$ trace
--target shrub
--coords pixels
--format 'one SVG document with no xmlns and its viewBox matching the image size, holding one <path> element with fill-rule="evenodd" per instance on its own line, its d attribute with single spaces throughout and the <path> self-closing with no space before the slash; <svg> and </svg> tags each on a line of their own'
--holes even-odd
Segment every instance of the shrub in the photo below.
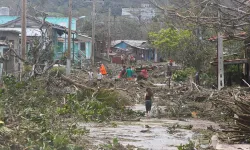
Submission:
<svg viewBox="0 0 250 150">
<path fill-rule="evenodd" d="M 173 80 L 177 82 L 184 81 L 186 81 L 187 80 L 189 76 L 194 76 L 194 75 L 196 71 L 194 68 L 187 68 L 183 70 L 178 70 L 174 72 L 173 76 Z"/>
<path fill-rule="evenodd" d="M 66 73 L 66 71 L 65 67 L 61 66 L 59 67 L 54 67 L 51 69 L 50 69 L 49 73 L 51 76 L 55 76 L 59 77 L 61 75 Z"/>
</svg>

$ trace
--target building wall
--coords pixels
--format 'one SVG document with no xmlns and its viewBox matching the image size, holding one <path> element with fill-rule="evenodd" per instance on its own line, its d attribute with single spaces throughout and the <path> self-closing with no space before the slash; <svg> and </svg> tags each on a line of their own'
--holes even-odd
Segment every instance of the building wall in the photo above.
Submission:
<svg viewBox="0 0 250 150">
<path fill-rule="evenodd" d="M 85 43 L 85 51 L 83 52 L 85 56 L 85 59 L 90 59 L 91 57 L 91 42 L 76 42 L 75 41 L 74 46 L 73 48 L 73 43 L 72 41 L 71 48 L 71 57 L 73 60 L 73 51 L 74 53 L 74 60 L 78 60 L 79 58 L 78 59 L 80 47 L 80 43 Z M 58 42 L 58 46 L 55 54 L 55 59 L 59 60 L 60 59 L 61 59 L 63 55 L 68 49 L 68 43 L 62 42 Z"/>
<path fill-rule="evenodd" d="M 17 53 L 17 54 L 21 55 L 20 45 L 19 40 L 19 35 L 18 33 L 10 32 L 2 32 L 4 31 L 0 32 L 0 37 L 6 37 L 6 41 L 7 40 L 10 42 L 8 43 L 13 43 L 12 47 Z M 20 63 L 19 59 L 13 56 L 10 56 L 8 60 L 7 60 L 3 63 L 3 67 L 2 67 L 4 72 L 7 73 L 17 73 L 19 64 L 19 61 Z M 3 57 L 3 49 L 5 48 L 9 48 L 5 46 L 4 48 L 2 45 L 2 49 L 1 47 L 0 51 Z"/>
<path fill-rule="evenodd" d="M 4 72 L 3 65 L 5 63 L 1 62 L 0 63 L 0 81 L 2 79 L 3 73 Z M 5 46 L 0 46 L 0 55 L 3 56 L 3 49 L 7 47 Z"/>
<path fill-rule="evenodd" d="M 19 34 L 10 32 L 5 32 L 1 31 L 0 33 L 0 37 L 6 37 L 8 41 L 13 41 L 14 42 L 13 46 L 15 47 L 12 47 L 16 50 L 18 50 L 20 46 L 18 45 L 20 45 L 19 42 Z"/>
<path fill-rule="evenodd" d="M 139 19 L 139 18 L 143 20 L 147 20 L 151 19 L 156 16 L 155 9 L 153 8 L 144 7 L 142 8 L 122 8 L 122 16 L 127 16 L 131 18 Z"/>
</svg>

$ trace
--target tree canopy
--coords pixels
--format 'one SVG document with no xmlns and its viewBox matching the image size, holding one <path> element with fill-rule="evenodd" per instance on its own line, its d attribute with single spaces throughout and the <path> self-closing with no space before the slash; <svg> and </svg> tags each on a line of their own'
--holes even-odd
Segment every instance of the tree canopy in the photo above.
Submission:
<svg viewBox="0 0 250 150">
<path fill-rule="evenodd" d="M 151 32 L 149 33 L 149 37 L 150 41 L 154 47 L 161 50 L 165 50 L 170 51 L 178 49 L 179 45 L 183 43 L 185 39 L 191 37 L 192 35 L 191 31 L 187 30 L 181 30 L 183 29 L 178 30 L 171 27 L 172 28 L 162 29 L 158 32 Z"/>
</svg>

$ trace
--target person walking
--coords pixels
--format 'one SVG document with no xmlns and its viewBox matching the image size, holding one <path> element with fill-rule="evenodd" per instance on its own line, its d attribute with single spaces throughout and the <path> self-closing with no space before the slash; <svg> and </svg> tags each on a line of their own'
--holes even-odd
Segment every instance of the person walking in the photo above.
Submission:
<svg viewBox="0 0 250 150">
<path fill-rule="evenodd" d="M 100 84 L 103 78 L 103 76 L 101 72 L 99 70 L 97 76 L 97 80 Z"/>
<path fill-rule="evenodd" d="M 132 72 L 131 67 L 128 67 L 126 71 L 127 79 L 128 80 L 132 80 L 133 70 Z"/>
<path fill-rule="evenodd" d="M 148 119 L 151 110 L 152 104 L 153 93 L 151 88 L 147 88 L 146 90 L 145 97 L 145 102 L 146 112 L 146 116 Z"/>
</svg>

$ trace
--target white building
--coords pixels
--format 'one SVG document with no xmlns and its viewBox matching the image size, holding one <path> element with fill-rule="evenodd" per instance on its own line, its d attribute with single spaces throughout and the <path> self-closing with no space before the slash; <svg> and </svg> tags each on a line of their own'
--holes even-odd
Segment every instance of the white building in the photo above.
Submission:
<svg viewBox="0 0 250 150">
<path fill-rule="evenodd" d="M 156 13 L 154 8 L 152 8 L 150 4 L 143 4 L 142 3 L 141 8 L 122 8 L 122 16 L 126 16 L 132 18 L 142 20 L 149 20 L 156 16 Z"/>
<path fill-rule="evenodd" d="M 10 10 L 8 7 L 0 7 L 0 16 L 9 16 L 10 12 L 9 14 Z"/>
</svg>

